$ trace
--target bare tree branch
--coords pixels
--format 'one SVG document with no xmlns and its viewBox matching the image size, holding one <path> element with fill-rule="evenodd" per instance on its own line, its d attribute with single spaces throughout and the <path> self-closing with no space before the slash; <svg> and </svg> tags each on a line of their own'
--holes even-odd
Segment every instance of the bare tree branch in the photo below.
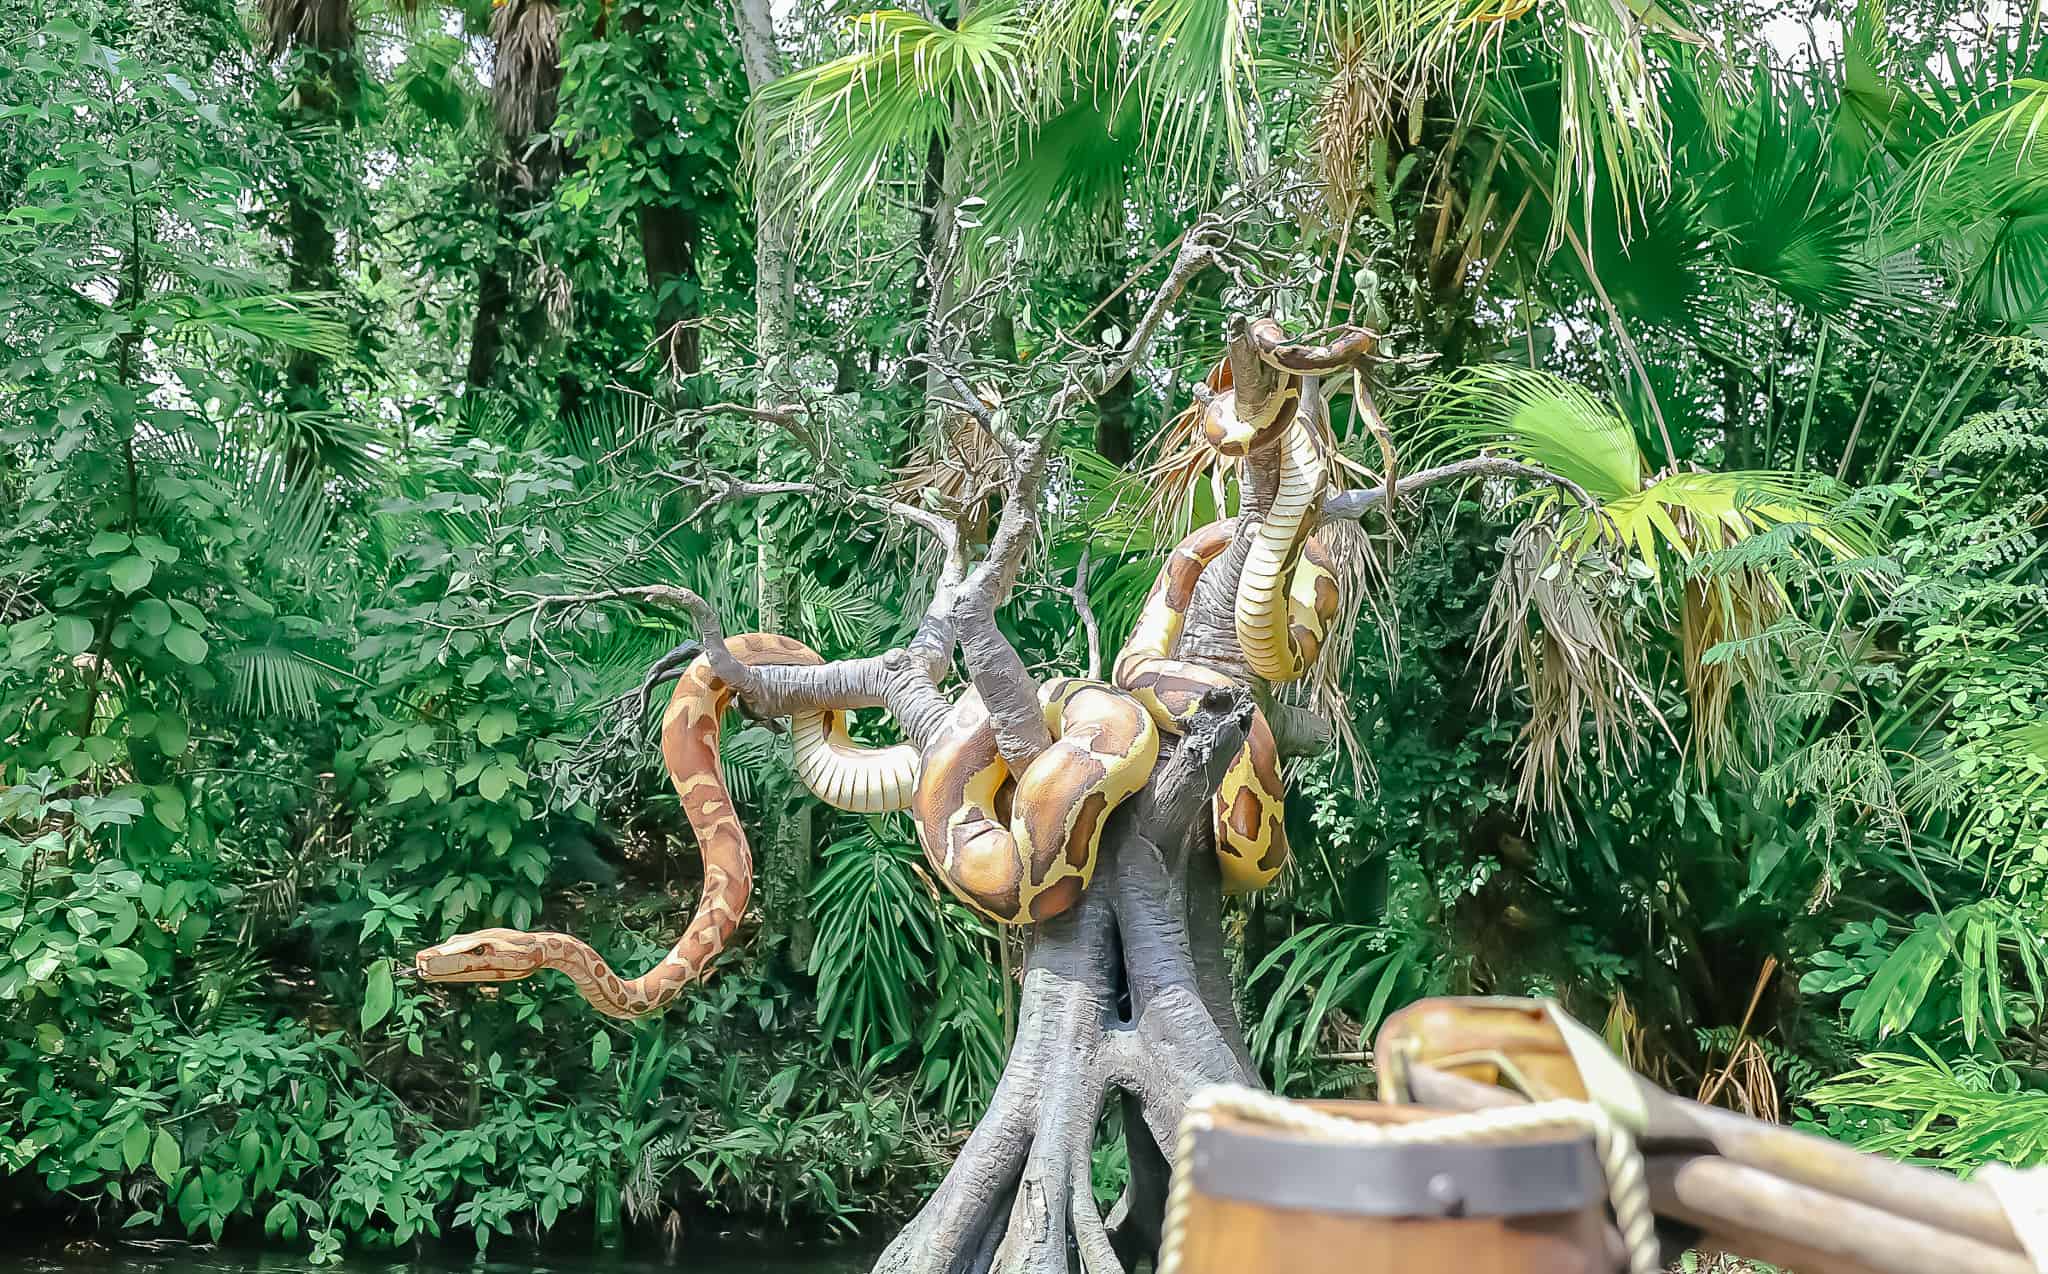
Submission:
<svg viewBox="0 0 2048 1274">
<path fill-rule="evenodd" d="M 838 500 L 876 510 L 892 518 L 910 523 L 932 536 L 951 562 L 963 553 L 959 526 L 936 512 L 867 491 L 800 481 L 751 482 L 725 475 L 709 475 L 699 478 L 664 470 L 658 475 L 684 487 L 706 489 L 707 495 L 692 518 L 720 504 L 739 500 L 796 494 Z"/>
<path fill-rule="evenodd" d="M 753 716 L 771 718 L 824 709 L 887 708 L 912 744 L 922 746 L 951 708 L 936 686 L 948 669 L 901 647 L 868 657 L 811 664 L 748 664 L 729 647 L 723 622 L 715 607 L 691 589 L 651 584 L 570 594 L 506 593 L 527 603 L 498 622 L 507 623 L 551 609 L 625 601 L 681 608 L 692 616 L 704 645 L 701 653 L 717 676 L 731 687 Z"/>
<path fill-rule="evenodd" d="M 825 463 L 824 445 L 810 423 L 810 413 L 799 405 L 757 406 L 724 400 L 682 414 L 689 416 L 703 416 L 727 414 L 774 425 L 788 434 L 821 466 Z"/>
<path fill-rule="evenodd" d="M 1076 569 L 1076 577 L 1070 593 L 1073 604 L 1082 622 L 1086 636 L 1086 677 L 1091 680 L 1100 679 L 1102 664 L 1101 637 L 1099 624 L 1088 597 L 1087 588 L 1091 559 L 1085 548 Z"/>
<path fill-rule="evenodd" d="M 1092 400 L 1120 381 L 1145 357 L 1156 339 L 1161 323 L 1185 289 L 1205 268 L 1221 262 L 1227 239 L 1215 241 L 1229 223 L 1225 218 L 1210 216 L 1197 223 L 1188 233 L 1166 277 L 1145 308 L 1117 354 L 1091 374 L 1076 368 L 1070 370 L 1070 382 L 1052 401 L 1047 412 L 1048 419 L 1059 420 L 1086 401 Z"/>
<path fill-rule="evenodd" d="M 1037 509 L 1051 449 L 1046 430 L 1019 441 L 999 521 L 987 556 L 969 572 L 959 588 L 954 607 L 958 643 L 972 680 L 996 728 L 998 750 L 1014 772 L 1020 772 L 1052 742 L 1037 699 L 1037 683 L 995 620 L 995 614 L 1007 600 L 1039 525 Z"/>
<path fill-rule="evenodd" d="M 1407 474 L 1400 479 L 1399 488 L 1403 493 L 1441 484 L 1462 481 L 1477 477 L 1504 477 L 1544 483 L 1560 488 L 1588 511 L 1598 511 L 1599 503 L 1577 483 L 1541 468 L 1501 457 L 1481 456 Z M 1386 499 L 1388 487 L 1382 486 L 1336 492 L 1324 497 L 1320 516 L 1323 521 L 1353 520 Z"/>
</svg>

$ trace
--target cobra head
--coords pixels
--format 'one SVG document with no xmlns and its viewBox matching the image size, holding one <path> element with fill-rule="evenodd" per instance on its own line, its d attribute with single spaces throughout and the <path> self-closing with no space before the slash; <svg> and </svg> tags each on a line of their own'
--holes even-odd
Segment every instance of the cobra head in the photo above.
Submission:
<svg viewBox="0 0 2048 1274">
<path fill-rule="evenodd" d="M 487 983 L 521 980 L 540 970 L 544 955 L 534 935 L 504 928 L 491 928 L 460 935 L 415 954 L 415 969 L 421 980 L 433 982 Z"/>
</svg>

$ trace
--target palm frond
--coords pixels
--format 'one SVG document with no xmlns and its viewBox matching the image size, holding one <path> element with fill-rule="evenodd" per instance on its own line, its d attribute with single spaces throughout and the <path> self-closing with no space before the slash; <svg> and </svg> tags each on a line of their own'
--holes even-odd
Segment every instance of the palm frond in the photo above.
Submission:
<svg viewBox="0 0 2048 1274">
<path fill-rule="evenodd" d="M 1994 322 L 2022 329 L 2048 315 L 2048 81 L 2021 76 L 1985 95 L 2000 103 L 1969 112 L 1960 126 L 1923 149 L 1906 173 L 1888 209 L 1890 231 L 1900 243 L 1926 245 L 1941 253 L 1964 284 L 1963 302 Z"/>
<path fill-rule="evenodd" d="M 1715 166 L 1707 215 L 1717 234 L 1719 250 L 1729 267 L 1819 314 L 1843 315 L 1861 310 L 1894 315 L 1919 304 L 1913 289 L 1872 255 L 1873 243 L 1859 184 L 1838 180 L 1839 166 L 1831 162 L 1835 139 L 1822 117 L 1836 108 L 1827 96 L 1836 90 L 1823 80 L 1813 89 L 1788 77 L 1759 70 L 1750 98 L 1737 115 L 1725 157 Z"/>
<path fill-rule="evenodd" d="M 305 637 L 295 638 L 279 632 L 260 641 L 236 643 L 216 650 L 216 662 L 224 674 L 229 705 L 235 712 L 263 716 L 316 716 L 324 695 L 355 679 L 332 660 L 336 652 L 325 649 L 325 644 Z"/>
<path fill-rule="evenodd" d="M 1433 428 L 1436 455 L 1491 453 L 1508 456 L 1573 481 L 1600 502 L 1604 517 L 1583 519 L 1564 545 L 1576 552 L 1610 539 L 1630 549 L 1653 575 L 1661 570 L 1666 553 L 1685 561 L 1782 524 L 1810 526 L 1815 539 L 1842 558 L 1867 554 L 1877 539 L 1870 513 L 1849 505 L 1799 476 L 1772 471 L 1679 472 L 1651 478 L 1633 427 L 1618 411 L 1583 387 L 1548 372 L 1497 364 L 1469 368 L 1435 383 L 1421 409 Z M 1548 490 L 1533 497 L 1543 510 L 1554 508 L 1560 497 Z"/>
<path fill-rule="evenodd" d="M 1501 454 L 1569 479 L 1598 501 L 1598 510 L 1580 509 L 1549 487 L 1523 497 L 1533 508 L 1510 543 L 1483 625 L 1490 693 L 1498 697 L 1518 682 L 1528 690 L 1531 717 L 1522 735 L 1522 799 L 1557 804 L 1565 781 L 1580 771 L 1580 742 L 1589 730 L 1601 760 L 1631 758 L 1646 721 L 1661 721 L 1632 665 L 1637 642 L 1618 604 L 1629 573 L 1655 584 L 1675 562 L 1684 578 L 1680 625 L 1695 747 L 1704 763 L 1716 764 L 1730 751 L 1729 710 L 1734 687 L 1764 685 L 1773 665 L 1742 644 L 1768 629 L 1787 604 L 1786 575 L 1810 567 L 1809 542 L 1835 561 L 1868 559 L 1879 533 L 1868 509 L 1801 476 L 1769 471 L 1650 473 L 1629 421 L 1590 391 L 1550 373 L 1503 365 L 1481 365 L 1441 379 L 1422 402 L 1438 456 Z M 1712 558 L 1766 536 L 1763 550 L 1726 563 Z M 1708 659 L 1731 644 L 1747 653 Z"/>
<path fill-rule="evenodd" d="M 181 296 L 162 298 L 177 314 L 171 328 L 171 340 L 214 351 L 234 345 L 255 349 L 267 347 L 307 353 L 330 359 L 344 357 L 354 348 L 348 324 L 321 310 L 331 310 L 335 298 L 324 293 L 278 293 L 266 295 L 218 298 Z"/>
<path fill-rule="evenodd" d="M 931 140 L 950 127 L 956 107 L 985 124 L 1022 110 L 1030 92 L 1025 56 L 1032 47 L 1031 27 L 1013 4 L 994 4 L 973 9 L 955 28 L 904 10 L 883 10 L 858 16 L 850 26 L 850 52 L 786 76 L 758 91 L 750 105 L 745 127 L 766 133 L 767 147 L 750 146 L 749 152 L 777 155 L 783 167 L 779 198 L 802 235 L 814 239 L 848 223 L 892 162 L 909 158 L 921 163 Z"/>
<path fill-rule="evenodd" d="M 1019 236 L 1038 251 L 1074 251 L 1122 229 L 1123 198 L 1142 153 L 1143 133 L 1135 98 L 1126 97 L 1120 106 L 1085 88 L 1041 123 L 1023 130 L 1011 154 L 1003 156 L 987 179 L 984 220 L 991 229 L 1005 236 Z"/>
<path fill-rule="evenodd" d="M 1201 156 L 1212 153 L 1204 142 L 1221 130 L 1234 162 L 1241 165 L 1250 135 L 1248 96 L 1252 69 L 1251 8 L 1231 0 L 1147 0 L 1135 7 L 1135 37 L 1125 47 L 1131 51 L 1125 76 L 1147 115 L 1146 143 L 1155 155 Z M 1189 166 L 1192 184 L 1199 184 L 1205 165 L 1199 157 Z"/>
<path fill-rule="evenodd" d="M 1482 364 L 1432 382 L 1418 410 L 1430 429 L 1425 441 L 1432 462 L 1455 455 L 1491 450 L 1564 477 L 1604 503 L 1640 493 L 1648 472 L 1633 429 L 1612 407 L 1585 388 L 1552 373 L 1501 364 Z"/>
</svg>

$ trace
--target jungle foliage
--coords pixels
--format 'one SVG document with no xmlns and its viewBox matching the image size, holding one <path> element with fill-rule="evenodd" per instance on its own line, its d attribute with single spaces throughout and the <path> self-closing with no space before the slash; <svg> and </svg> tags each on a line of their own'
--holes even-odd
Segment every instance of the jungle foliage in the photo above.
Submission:
<svg viewBox="0 0 2048 1274">
<path fill-rule="evenodd" d="M 919 549 L 836 493 L 882 486 L 985 513 L 984 475 L 914 355 L 942 351 L 1027 412 L 1030 370 L 1079 346 L 1120 343 L 1183 232 L 1224 209 L 1227 268 L 1196 281 L 1148 362 L 1063 435 L 1042 554 L 1006 618 L 1026 657 L 1073 671 L 1087 651 L 1070 597 L 1078 571 L 1113 652 L 1178 529 L 1231 494 L 1148 471 L 1236 311 L 1383 330 L 1374 390 L 1404 468 L 1481 451 L 1524 458 L 1577 481 L 1606 513 L 1494 483 L 1398 504 L 1350 546 L 1361 618 L 1313 692 L 1341 715 L 1340 746 L 1295 767 L 1289 874 L 1229 914 L 1243 1020 L 1268 1079 L 1290 1094 L 1349 1090 L 1384 1013 L 1431 992 L 1553 993 L 1647 1074 L 1680 1091 L 1947 1166 L 2048 1160 L 2042 933 L 2048 901 L 2048 44 L 2037 8 L 1865 3 L 1791 30 L 1773 7 L 1415 0 L 1299 5 L 1150 0 L 804 13 L 779 33 L 791 74 L 752 94 L 733 11 L 699 3 L 379 5 L 366 0 L 28 0 L 0 9 L 0 1120 L 0 1213 L 52 1208 L 71 1226 L 271 1235 L 315 1253 L 584 1229 L 684 1231 L 704 1214 L 845 1230 L 914 1205 L 976 1117 L 1004 1057 L 1013 945 L 935 889 L 905 824 L 806 808 L 778 737 L 742 719 L 728 728 L 725 772 L 768 870 L 752 924 L 716 979 L 654 1022 L 612 1024 L 547 978 L 488 991 L 424 989 L 400 975 L 414 948 L 486 922 L 569 929 L 637 971 L 673 940 L 699 871 L 635 691 L 688 621 L 650 608 L 546 599 L 661 582 L 692 586 L 744 631 L 762 616 L 832 657 L 892 644 L 931 572 Z M 788 347 L 755 348 L 764 217 L 799 249 Z M 817 482 L 818 499 L 707 500 L 724 476 Z M 1353 463 L 1383 463 L 1371 422 L 1339 395 L 1332 423 Z M 721 407 L 794 403 L 783 430 Z"/>
</svg>

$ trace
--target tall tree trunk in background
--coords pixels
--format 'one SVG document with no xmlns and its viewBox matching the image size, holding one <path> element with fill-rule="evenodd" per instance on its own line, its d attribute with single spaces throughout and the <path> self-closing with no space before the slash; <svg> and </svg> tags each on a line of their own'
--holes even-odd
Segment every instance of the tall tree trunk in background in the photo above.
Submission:
<svg viewBox="0 0 2048 1274">
<path fill-rule="evenodd" d="M 694 376 L 702 367 L 700 277 L 702 227 L 700 218 L 686 202 L 692 179 L 683 158 L 655 145 L 669 130 L 656 114 L 642 104 L 633 109 L 633 134 L 640 151 L 658 153 L 667 185 L 666 200 L 640 204 L 638 227 L 647 280 L 655 311 L 656 344 L 667 370 L 678 376 Z M 671 69 L 664 46 L 645 39 L 650 13 L 642 4 L 627 7 L 622 24 L 627 34 L 644 45 L 650 74 L 659 82 L 667 82 Z"/>
<path fill-rule="evenodd" d="M 286 220 L 289 283 L 294 292 L 332 292 L 338 288 L 337 240 L 325 201 L 294 176 L 286 178 Z M 292 411 L 323 411 L 329 404 L 323 380 L 327 359 L 307 351 L 293 351 L 286 365 L 287 404 Z"/>
<path fill-rule="evenodd" d="M 1098 413 L 1095 431 L 1095 445 L 1099 454 L 1120 467 L 1128 464 L 1135 455 L 1136 416 L 1135 383 L 1129 372 L 1106 388 L 1097 401 Z M 1120 340 L 1129 335 L 1132 316 L 1128 290 L 1118 295 L 1105 309 L 1101 321 L 1118 328 Z M 1110 286 L 1115 286 L 1125 278 L 1125 262 L 1121 253 L 1116 253 L 1111 260 Z"/>
<path fill-rule="evenodd" d="M 928 142 L 922 176 L 917 217 L 917 252 L 918 266 L 912 282 L 912 312 L 920 316 L 928 316 L 930 312 L 937 250 L 940 245 L 939 228 L 939 211 L 945 196 L 945 175 L 947 159 L 947 138 L 945 133 L 935 133 Z M 912 353 L 922 352 L 930 338 L 929 324 L 912 336 Z"/>
<path fill-rule="evenodd" d="M 554 0 L 508 0 L 494 8 L 491 27 L 495 51 L 491 101 L 501 152 L 493 156 L 491 216 L 493 246 L 479 270 L 477 307 L 465 380 L 472 389 L 496 383 L 509 328 L 531 326 L 519 321 L 518 310 L 527 216 L 547 202 L 570 156 L 551 134 L 558 113 L 562 71 L 560 49 L 561 14 Z"/>
<path fill-rule="evenodd" d="M 512 183 L 507 174 L 499 174 L 491 213 L 493 245 L 479 269 L 477 302 L 464 381 L 471 390 L 485 389 L 497 382 L 499 362 L 505 345 L 505 329 L 510 319 L 516 293 L 519 250 L 517 242 L 523 231 L 514 218 Z"/>
<path fill-rule="evenodd" d="M 771 153 L 761 133 L 752 156 L 756 225 L 756 324 L 754 344 L 759 370 L 754 405 L 765 408 L 779 406 L 781 385 L 791 356 L 794 292 L 792 238 Z M 785 900 L 792 961 L 806 963 L 813 935 L 804 901 L 811 877 L 812 804 L 798 785 L 786 781 L 775 799 L 761 874 L 773 896 Z M 770 513 L 773 502 L 761 501 L 756 504 L 756 564 L 758 624 L 765 631 L 783 631 L 789 619 L 786 567 Z M 750 91 L 756 93 L 783 74 L 785 61 L 775 37 L 772 0 L 735 0 L 735 14 Z M 777 433 L 764 433 L 758 455 L 759 468 L 765 470 L 776 449 Z"/>
<path fill-rule="evenodd" d="M 261 0 L 270 57 L 296 53 L 292 86 L 280 104 L 288 137 L 294 134 L 304 147 L 313 147 L 352 121 L 360 89 L 352 0 Z M 340 279 L 331 195 L 308 184 L 306 173 L 319 165 L 286 163 L 280 179 L 285 207 L 284 242 L 290 286 L 301 293 L 337 291 Z M 293 412 L 321 412 L 328 408 L 327 359 L 303 350 L 290 353 L 284 371 L 286 407 Z M 290 445 L 290 466 L 302 475 L 316 472 L 323 462 L 315 432 L 299 431 Z M 331 171 L 343 171 L 340 164 L 326 164 Z"/>
<path fill-rule="evenodd" d="M 702 367 L 698 265 L 702 232 L 700 218 L 690 209 L 666 203 L 640 205 L 639 226 L 642 251 L 654 300 L 657 344 L 667 367 L 678 376 L 694 376 Z M 672 176 L 672 187 L 681 178 Z"/>
<path fill-rule="evenodd" d="M 956 107 L 948 131 L 934 140 L 935 153 L 928 155 L 926 178 L 929 226 L 921 230 L 921 241 L 928 230 L 930 243 L 924 254 L 927 294 L 923 308 L 924 324 L 919 349 L 932 357 L 926 363 L 925 388 L 927 403 L 939 395 L 952 392 L 950 384 L 939 372 L 939 365 L 956 361 L 964 349 L 966 324 L 960 317 L 946 318 L 959 298 L 958 277 L 961 260 L 958 217 L 966 183 L 962 126 L 966 112 Z M 937 161 L 935 185 L 933 161 Z"/>
</svg>

